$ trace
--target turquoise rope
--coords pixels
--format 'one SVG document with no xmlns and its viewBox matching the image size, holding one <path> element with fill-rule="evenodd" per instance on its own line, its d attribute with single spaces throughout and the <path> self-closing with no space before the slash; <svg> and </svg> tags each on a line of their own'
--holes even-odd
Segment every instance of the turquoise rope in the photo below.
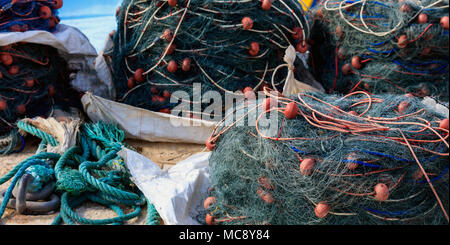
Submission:
<svg viewBox="0 0 450 245">
<path fill-rule="evenodd" d="M 147 215 L 145 224 L 148 225 L 160 225 L 160 217 L 156 209 L 153 204 L 151 204 L 146 198 L 147 204 Z"/>
<path fill-rule="evenodd" d="M 130 219 L 137 217 L 141 212 L 141 208 L 138 206 L 134 206 L 134 211 L 128 214 L 127 214 L 113 218 L 105 219 L 101 219 L 93 220 L 82 217 L 75 213 L 70 207 L 68 203 L 68 195 L 69 194 L 65 193 L 62 195 L 61 202 L 61 208 L 70 218 L 76 222 L 81 224 L 100 225 L 104 225 L 119 222 L 123 222 Z"/>
<path fill-rule="evenodd" d="M 0 185 L 4 184 L 6 182 L 16 175 L 16 174 L 23 166 L 27 164 L 27 162 L 35 160 L 43 160 L 48 159 L 55 160 L 59 158 L 59 154 L 51 153 L 41 153 L 27 159 L 23 161 L 17 165 L 8 173 L 1 178 L 0 179 Z"/>
<path fill-rule="evenodd" d="M 0 179 L 0 185 L 14 177 L 15 184 L 23 174 L 24 169 L 28 168 L 28 165 L 34 163 L 38 164 L 40 159 L 48 159 L 56 161 L 54 169 L 57 180 L 61 180 L 62 171 L 67 171 L 68 167 L 73 167 L 77 168 L 83 180 L 89 185 L 82 195 L 72 201 L 69 197 L 70 194 L 66 191 L 62 193 L 60 212 L 57 217 L 53 220 L 52 225 L 57 225 L 63 222 L 69 225 L 83 224 L 100 225 L 110 224 L 115 225 L 121 225 L 127 220 L 137 217 L 141 212 L 141 206 L 147 203 L 147 211 L 146 224 L 151 225 L 156 225 L 160 223 L 160 218 L 154 206 L 148 202 L 142 193 L 138 194 L 120 189 L 115 186 L 122 185 L 121 182 L 126 174 L 126 168 L 120 165 L 114 164 L 115 160 L 121 159 L 116 154 L 122 147 L 125 137 L 124 132 L 113 125 L 108 125 L 100 123 L 94 124 L 84 124 L 81 128 L 79 139 L 81 146 L 75 146 L 71 148 L 61 156 L 53 153 L 44 153 L 47 143 L 55 147 L 59 144 L 55 138 L 48 134 L 20 120 L 18 126 L 21 130 L 25 131 L 43 140 L 38 149 L 38 154 L 24 161 L 18 165 L 6 175 Z M 106 219 L 93 220 L 82 217 L 74 212 L 73 209 L 81 205 L 88 200 L 106 206 L 115 212 L 118 216 L 114 218 Z M 134 211 L 126 215 L 119 205 L 131 206 Z M 110 171 L 102 170 L 103 167 L 108 167 L 116 170 Z M 98 162 L 88 161 L 91 157 L 98 159 Z M 98 179 L 92 176 L 90 172 L 94 173 L 97 176 L 103 176 Z M 91 191 L 98 190 L 95 194 Z M 42 161 L 39 163 L 46 163 Z"/>
<path fill-rule="evenodd" d="M 59 143 L 54 137 L 33 126 L 28 124 L 23 121 L 19 121 L 17 124 L 18 128 L 39 138 L 40 138 L 47 143 L 49 143 L 51 146 L 56 147 Z"/>
</svg>

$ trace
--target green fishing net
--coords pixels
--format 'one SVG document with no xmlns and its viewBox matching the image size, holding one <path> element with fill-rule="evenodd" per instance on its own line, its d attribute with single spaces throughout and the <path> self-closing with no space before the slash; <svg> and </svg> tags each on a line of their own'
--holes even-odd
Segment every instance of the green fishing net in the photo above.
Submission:
<svg viewBox="0 0 450 245">
<path fill-rule="evenodd" d="M 387 93 L 402 94 L 410 93 L 418 97 L 432 96 L 444 101 L 448 101 L 449 86 L 449 76 L 448 55 L 449 51 L 448 8 L 448 0 L 392 1 L 385 0 L 369 1 L 330 0 L 321 2 L 313 9 L 314 25 L 311 37 L 312 43 L 313 69 L 317 79 L 322 83 L 328 92 L 348 93 L 354 91 L 365 91 L 377 94 Z"/>
<path fill-rule="evenodd" d="M 71 106 L 81 108 L 78 92 L 71 88 L 69 76 L 70 71 L 66 62 L 59 54 L 55 48 L 49 46 L 38 44 L 21 42 L 0 47 L 0 139 L 4 138 L 6 143 L 0 143 L 0 154 L 11 152 L 20 141 L 16 131 L 16 121 L 26 117 L 31 118 L 39 116 L 43 117 L 47 117 L 52 114 L 53 110 L 60 109 L 67 112 Z"/>
<path fill-rule="evenodd" d="M 184 91 L 194 100 L 193 83 L 201 83 L 201 95 L 207 91 L 218 91 L 221 95 L 242 91 L 247 87 L 255 91 L 271 83 L 272 73 L 277 66 L 284 63 L 283 58 L 289 45 L 295 46 L 305 41 L 310 33 L 309 25 L 301 6 L 296 0 L 287 0 L 273 1 L 269 10 L 263 10 L 261 1 L 251 0 L 199 0 L 177 1 L 146 1 L 124 0 L 117 17 L 118 26 L 114 36 L 114 48 L 112 65 L 118 101 L 135 106 L 155 111 L 170 112 L 180 101 L 177 96 L 171 96 L 177 91 Z M 282 89 L 286 71 L 277 72 L 275 87 Z M 204 107 L 209 105 L 204 103 Z"/>
<path fill-rule="evenodd" d="M 266 101 L 239 105 L 232 113 L 239 122 L 234 124 L 224 122 L 218 126 L 210 140 L 215 147 L 210 158 L 211 187 L 209 193 L 210 197 L 205 200 L 205 212 L 197 218 L 203 223 L 225 225 L 267 225 L 364 225 L 387 224 L 417 225 L 422 224 L 448 224 L 447 216 L 449 205 L 449 195 L 448 120 L 444 110 L 424 104 L 421 99 L 389 94 L 372 96 L 358 92 L 348 96 L 308 93 L 290 97 L 270 97 L 273 105 L 268 112 L 262 109 Z"/>
</svg>

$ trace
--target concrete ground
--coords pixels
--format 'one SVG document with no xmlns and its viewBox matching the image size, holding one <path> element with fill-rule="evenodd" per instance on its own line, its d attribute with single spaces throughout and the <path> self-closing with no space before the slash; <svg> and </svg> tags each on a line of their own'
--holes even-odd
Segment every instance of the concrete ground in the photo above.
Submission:
<svg viewBox="0 0 450 245">
<path fill-rule="evenodd" d="M 127 143 L 134 147 L 138 152 L 147 157 L 159 165 L 162 169 L 166 169 L 187 158 L 196 153 L 200 152 L 205 149 L 204 145 L 186 144 L 162 143 L 152 143 L 134 140 L 127 141 Z M 33 216 L 25 215 L 19 215 L 14 209 L 7 209 L 0 221 L 0 225 L 50 225 L 58 213 L 46 215 Z M 32 138 L 27 138 L 27 145 L 22 153 L 5 156 L 0 156 L 0 177 L 9 172 L 12 168 L 25 159 L 32 156 L 37 151 L 39 140 Z M 75 210 L 77 213 L 84 217 L 94 219 L 102 219 L 116 217 L 116 214 L 111 210 L 97 204 L 92 203 L 88 203 Z M 127 222 L 126 225 L 143 225 L 145 222 L 146 211 L 144 206 L 140 216 Z M 0 186 L 0 191 L 6 190 L 10 186 L 10 181 Z"/>
</svg>

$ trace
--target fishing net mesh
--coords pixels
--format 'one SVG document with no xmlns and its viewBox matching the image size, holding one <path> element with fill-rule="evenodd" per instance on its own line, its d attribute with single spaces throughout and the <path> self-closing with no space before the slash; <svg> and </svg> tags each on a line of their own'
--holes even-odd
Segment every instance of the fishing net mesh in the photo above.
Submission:
<svg viewBox="0 0 450 245">
<path fill-rule="evenodd" d="M 0 0 L 0 32 L 23 32 L 35 30 L 54 31 L 60 20 L 58 16 L 58 10 L 63 6 L 63 0 Z"/>
<path fill-rule="evenodd" d="M 60 109 L 64 111 L 68 111 L 70 107 L 75 107 L 80 108 L 79 101 L 79 93 L 70 87 L 69 70 L 66 61 L 60 56 L 55 48 L 45 45 L 29 43 L 16 43 L 6 46 L 0 47 L 0 55 L 1 59 L 0 68 L 0 135 L 4 138 L 10 138 L 9 133 L 16 128 L 15 124 L 17 120 L 26 117 L 32 118 L 38 116 L 47 117 L 56 109 Z"/>
<path fill-rule="evenodd" d="M 201 223 L 228 225 L 244 224 L 301 225 L 317 224 L 340 225 L 401 224 L 447 224 L 444 212 L 448 213 L 448 120 L 446 129 L 440 123 L 444 116 L 426 107 L 419 99 L 396 95 L 381 95 L 373 96 L 357 93 L 347 96 L 307 93 L 288 98 L 279 97 L 275 107 L 265 113 L 262 108 L 263 103 L 256 104 L 257 110 L 249 104 L 240 110 L 245 115 L 243 122 L 256 117 L 270 117 L 275 114 L 279 116 L 275 123 L 277 132 L 271 136 L 266 133 L 269 126 L 244 124 L 240 126 L 221 124 L 216 130 L 212 138 L 216 145 L 210 159 L 211 188 L 209 193 L 211 197 L 205 200 L 205 212 L 197 218 Z M 286 104 L 295 102 L 299 108 L 296 119 L 288 119 L 284 116 Z M 430 181 L 430 185 L 410 150 L 409 143 Z M 409 105 L 399 113 L 398 105 L 405 102 Z M 309 168 L 307 162 L 312 159 L 315 164 Z M 379 184 L 385 188 L 376 189 Z M 234 113 L 239 114 L 237 108 Z"/>
<path fill-rule="evenodd" d="M 322 82 L 328 92 L 348 93 L 354 91 L 365 91 L 378 94 L 385 93 L 403 94 L 408 93 L 421 97 L 429 96 L 448 101 L 449 86 L 448 81 L 448 51 L 449 43 L 448 20 L 448 0 L 394 1 L 381 0 L 377 1 L 337 1 L 322 1 L 313 9 L 314 25 L 310 40 L 313 40 L 312 51 L 314 62 L 313 67 L 316 78 Z"/>
<path fill-rule="evenodd" d="M 114 35 L 113 69 L 116 88 L 118 93 L 117 100 L 135 106 L 155 111 L 169 112 L 178 102 L 169 101 L 174 91 L 184 91 L 193 98 L 193 83 L 201 83 L 201 93 L 208 91 L 218 91 L 222 94 L 233 93 L 248 87 L 256 91 L 270 83 L 274 68 L 283 63 L 283 57 L 288 46 L 304 42 L 309 35 L 309 24 L 300 4 L 294 0 L 272 1 L 270 10 L 263 10 L 261 1 L 241 0 L 230 0 L 142 1 L 124 0 L 117 17 L 118 27 Z M 274 85 L 281 90 L 286 73 L 279 72 L 276 78 L 279 83 Z M 171 2 L 175 2 L 177 6 L 170 6 Z"/>
</svg>

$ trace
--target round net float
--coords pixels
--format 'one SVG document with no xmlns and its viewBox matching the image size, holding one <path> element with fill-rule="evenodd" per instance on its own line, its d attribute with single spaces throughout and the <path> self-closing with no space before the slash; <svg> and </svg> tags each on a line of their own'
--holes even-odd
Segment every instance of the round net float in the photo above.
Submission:
<svg viewBox="0 0 450 245">
<path fill-rule="evenodd" d="M 348 161 L 347 165 L 346 165 L 349 170 L 354 170 L 358 168 L 359 164 L 354 161 L 357 161 L 358 159 L 358 155 L 354 152 L 350 153 L 347 157 L 347 161 Z"/>
<path fill-rule="evenodd" d="M 20 32 L 22 31 L 22 27 L 21 29 L 20 25 L 16 24 L 14 26 L 13 24 L 10 28 L 10 31 L 13 32 Z"/>
<path fill-rule="evenodd" d="M 26 106 L 22 104 L 23 105 L 18 105 L 16 109 L 17 113 L 21 115 L 24 115 L 26 112 Z"/>
<path fill-rule="evenodd" d="M 186 72 L 190 71 L 191 67 L 191 59 L 189 58 L 185 58 L 183 61 L 182 66 L 182 70 Z"/>
<path fill-rule="evenodd" d="M 153 94 L 158 94 L 159 92 L 158 88 L 154 86 L 153 85 L 150 89 L 150 92 Z"/>
<path fill-rule="evenodd" d="M 407 101 L 402 101 L 398 106 L 398 112 L 401 114 L 405 113 L 409 107 L 410 105 L 411 104 Z"/>
<path fill-rule="evenodd" d="M 362 65 L 359 57 L 358 56 L 354 56 L 351 61 L 352 66 L 356 69 L 358 70 L 362 68 Z"/>
<path fill-rule="evenodd" d="M 411 6 L 410 8 L 409 4 L 404 4 L 400 7 L 400 11 L 403 12 L 407 13 L 411 12 Z"/>
<path fill-rule="evenodd" d="M 257 190 L 257 194 L 263 202 L 267 203 L 268 204 L 272 204 L 274 201 L 272 194 L 266 191 L 261 188 L 258 188 Z"/>
<path fill-rule="evenodd" d="M 444 29 L 448 30 L 449 28 L 449 16 L 445 16 L 440 19 L 440 23 L 443 29 Z"/>
<path fill-rule="evenodd" d="M 305 176 L 311 175 L 315 166 L 315 160 L 310 158 L 307 158 L 302 161 L 300 165 L 300 173 Z"/>
<path fill-rule="evenodd" d="M 401 48 L 405 48 L 408 44 L 408 40 L 406 35 L 401 35 L 398 39 L 398 47 Z"/>
<path fill-rule="evenodd" d="M 439 126 L 439 128 L 449 130 L 449 119 L 447 118 L 442 120 L 441 119 Z"/>
<path fill-rule="evenodd" d="M 45 20 L 50 18 L 52 16 L 52 12 L 50 8 L 47 6 L 42 6 L 39 10 L 39 14 L 40 18 L 45 19 Z"/>
<path fill-rule="evenodd" d="M 253 23 L 254 23 L 252 19 L 249 17 L 244 17 L 241 21 L 242 25 L 244 30 L 249 30 L 253 28 Z"/>
<path fill-rule="evenodd" d="M 296 46 L 296 51 L 297 51 L 301 53 L 306 53 L 308 50 L 308 44 L 306 42 L 300 41 Z"/>
<path fill-rule="evenodd" d="M 173 38 L 173 33 L 170 29 L 166 29 L 163 34 L 162 38 L 168 42 L 171 42 Z"/>
<path fill-rule="evenodd" d="M 258 184 L 262 187 L 269 190 L 274 190 L 275 188 L 272 182 L 272 181 L 268 180 L 270 179 L 266 177 L 259 177 L 258 180 Z"/>
<path fill-rule="evenodd" d="M 353 111 L 350 111 L 349 114 L 355 116 L 359 116 L 357 112 Z"/>
<path fill-rule="evenodd" d="M 130 77 L 127 82 L 127 86 L 129 90 L 130 89 L 134 88 L 135 84 L 135 79 L 134 77 Z"/>
<path fill-rule="evenodd" d="M 344 48 L 340 47 L 342 48 L 339 48 L 338 53 L 338 58 L 341 60 L 345 60 L 346 56 Z"/>
<path fill-rule="evenodd" d="M 424 13 L 421 13 L 418 17 L 418 23 L 423 24 L 427 23 L 428 21 L 428 15 Z"/>
<path fill-rule="evenodd" d="M 341 27 L 339 24 L 336 28 L 336 33 L 339 38 L 343 38 L 344 36 L 344 32 L 343 32 Z"/>
<path fill-rule="evenodd" d="M 109 34 L 110 37 L 113 38 L 116 32 L 115 30 L 112 30 Z M 50 21 L 52 21 L 51 18 Z"/>
<path fill-rule="evenodd" d="M 299 27 L 294 27 L 293 31 L 292 36 L 295 40 L 303 40 L 303 29 Z"/>
<path fill-rule="evenodd" d="M 341 70 L 343 74 L 344 75 L 348 75 L 352 73 L 353 71 L 351 65 L 347 63 L 348 64 L 343 65 L 341 69 Z"/>
<path fill-rule="evenodd" d="M 420 180 L 424 175 L 422 171 L 419 169 L 417 169 L 412 175 L 412 179 L 416 181 Z"/>
<path fill-rule="evenodd" d="M 143 68 L 140 68 L 136 70 L 134 74 L 134 78 L 136 81 L 136 82 L 140 83 L 144 82 L 145 78 L 144 72 L 145 74 L 145 72 Z"/>
<path fill-rule="evenodd" d="M 295 119 L 297 117 L 298 113 L 298 109 L 299 109 L 296 103 L 294 102 L 290 102 L 286 107 L 284 113 L 287 119 Z"/>
<path fill-rule="evenodd" d="M 212 151 L 214 150 L 216 145 L 214 141 L 213 142 L 212 137 L 211 137 L 206 140 L 206 144 L 207 150 L 208 148 L 211 152 Z"/>
<path fill-rule="evenodd" d="M 52 0 L 51 4 L 54 9 L 60 9 L 63 5 L 63 0 Z"/>
<path fill-rule="evenodd" d="M 6 109 L 7 109 L 7 104 L 5 100 L 1 99 L 0 100 L 0 111 L 2 111 Z"/>
<path fill-rule="evenodd" d="M 273 0 L 263 0 L 261 4 L 261 7 L 262 9 L 267 11 L 271 9 L 272 1 Z"/>
<path fill-rule="evenodd" d="M 50 85 L 48 89 L 48 95 L 51 97 L 53 97 L 55 94 L 56 93 L 55 88 L 53 85 Z"/>
<path fill-rule="evenodd" d="M 177 45 L 173 44 L 169 46 L 168 46 L 167 50 L 167 54 L 170 55 L 171 55 L 175 52 L 176 46 Z"/>
<path fill-rule="evenodd" d="M 250 49 L 248 51 L 251 56 L 255 56 L 258 55 L 258 54 L 260 50 L 260 46 L 258 42 L 252 42 L 250 45 Z"/>
<path fill-rule="evenodd" d="M 216 200 L 216 198 L 212 196 L 211 196 L 207 198 L 206 198 L 204 202 L 204 206 L 203 206 L 205 210 L 208 209 L 215 204 Z"/>
<path fill-rule="evenodd" d="M 215 225 L 215 219 L 213 215 L 209 213 L 206 215 L 206 216 L 205 220 L 207 225 Z"/>
<path fill-rule="evenodd" d="M 167 66 L 167 71 L 171 73 L 175 73 L 176 72 L 178 68 L 178 63 L 177 65 L 176 61 L 172 60 L 170 61 L 169 62 Z"/>
<path fill-rule="evenodd" d="M 315 215 L 320 219 L 324 218 L 328 215 L 331 208 L 330 207 L 326 202 L 321 202 L 317 204 L 314 210 Z"/>
<path fill-rule="evenodd" d="M 321 7 L 317 10 L 316 14 L 321 20 L 324 16 L 323 11 L 324 11 L 323 7 Z"/>
<path fill-rule="evenodd" d="M 13 63 L 13 57 L 11 55 L 7 54 L 2 54 L 1 56 L 1 60 L 4 65 L 9 66 Z"/>
<path fill-rule="evenodd" d="M 375 200 L 380 201 L 384 201 L 388 199 L 389 195 L 389 190 L 388 186 L 382 183 L 380 183 L 376 185 L 374 189 L 375 193 Z"/>
<path fill-rule="evenodd" d="M 20 71 L 20 70 L 19 66 L 15 65 L 14 65 L 10 67 L 9 72 L 10 75 L 17 75 Z"/>
<path fill-rule="evenodd" d="M 174 7 L 177 5 L 178 0 L 169 0 L 167 1 L 169 6 Z"/>
<path fill-rule="evenodd" d="M 171 97 L 171 93 L 167 90 L 164 90 L 163 93 L 163 97 L 167 99 L 169 99 Z"/>
</svg>

